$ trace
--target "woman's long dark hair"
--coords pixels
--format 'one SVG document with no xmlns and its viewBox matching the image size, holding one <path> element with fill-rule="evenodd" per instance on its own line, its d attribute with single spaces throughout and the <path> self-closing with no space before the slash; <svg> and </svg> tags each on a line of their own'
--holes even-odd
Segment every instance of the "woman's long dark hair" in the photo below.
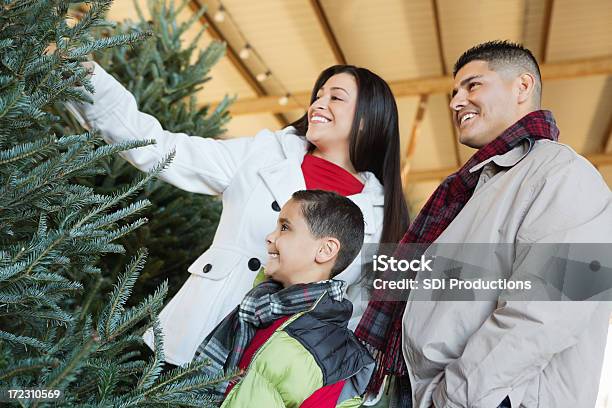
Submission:
<svg viewBox="0 0 612 408">
<path fill-rule="evenodd" d="M 350 65 L 337 65 L 326 69 L 319 76 L 313 88 L 310 103 L 314 102 L 318 92 L 329 78 L 336 74 L 345 73 L 352 75 L 356 81 L 358 89 L 357 103 L 349 141 L 349 151 L 351 163 L 357 171 L 371 171 L 384 186 L 384 210 L 383 227 L 380 242 L 390 244 L 399 242 L 408 227 L 409 219 L 407 207 L 403 193 L 400 172 L 400 143 L 397 106 L 393 95 L 387 83 L 377 75 L 367 69 Z M 298 134 L 305 135 L 308 128 L 308 112 L 290 125 L 296 128 Z M 316 147 L 311 144 L 311 151 Z"/>
</svg>

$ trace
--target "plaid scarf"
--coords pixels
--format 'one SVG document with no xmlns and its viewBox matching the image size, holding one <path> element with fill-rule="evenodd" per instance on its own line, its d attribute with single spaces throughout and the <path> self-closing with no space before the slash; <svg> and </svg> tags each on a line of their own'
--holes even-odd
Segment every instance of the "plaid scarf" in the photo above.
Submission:
<svg viewBox="0 0 612 408">
<path fill-rule="evenodd" d="M 471 168 L 494 156 L 505 154 L 527 139 L 533 140 L 546 139 L 557 141 L 559 133 L 552 112 L 540 110 L 528 114 L 506 130 L 498 137 L 480 149 L 456 172 L 447 177 L 435 191 L 410 226 L 400 243 L 421 244 L 431 244 L 436 240 L 460 212 L 473 194 L 480 175 L 480 171 L 470 172 Z M 402 330 L 402 320 L 406 301 L 394 302 L 375 300 L 380 299 L 375 292 L 356 330 L 356 335 L 373 350 L 377 361 L 377 368 L 369 387 L 370 391 L 378 391 L 386 374 L 402 376 L 407 374 L 401 348 Z"/>
<path fill-rule="evenodd" d="M 344 281 L 330 280 L 315 283 L 297 284 L 284 289 L 280 283 L 271 280 L 267 280 L 250 290 L 239 305 L 229 315 L 225 317 L 200 345 L 196 351 L 195 360 L 208 359 L 211 364 L 203 371 L 210 376 L 215 376 L 235 370 L 246 349 L 252 340 L 258 328 L 266 327 L 281 316 L 292 315 L 306 310 L 313 306 L 320 296 L 327 292 L 331 298 L 338 301 L 342 300 Z M 225 392 L 229 381 L 219 385 L 216 391 L 221 394 Z"/>
</svg>

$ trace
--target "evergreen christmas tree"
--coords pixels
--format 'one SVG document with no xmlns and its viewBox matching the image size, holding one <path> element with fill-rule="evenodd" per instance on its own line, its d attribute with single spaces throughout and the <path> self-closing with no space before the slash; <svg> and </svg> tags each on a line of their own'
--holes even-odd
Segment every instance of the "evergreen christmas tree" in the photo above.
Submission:
<svg viewBox="0 0 612 408">
<path fill-rule="evenodd" d="M 140 22 L 119 22 L 113 30 L 103 29 L 102 36 L 123 35 L 134 31 L 151 32 L 154 39 L 129 47 L 117 47 L 107 52 L 95 53 L 95 59 L 134 95 L 140 110 L 156 117 L 165 129 L 202 137 L 216 137 L 224 132 L 223 127 L 229 119 L 227 108 L 232 101 L 227 97 L 210 113 L 208 105 L 198 106 L 196 95 L 210 78 L 209 71 L 225 53 L 225 44 L 215 41 L 202 50 L 197 47 L 206 27 L 200 25 L 199 21 L 204 9 L 183 23 L 177 23 L 180 12 L 188 6 L 188 1 L 184 0 L 176 7 L 171 0 L 148 0 L 148 14 L 143 13 L 134 1 Z M 144 244 L 149 250 L 148 263 L 143 267 L 141 283 L 135 288 L 132 300 L 141 300 L 163 281 L 168 280 L 169 298 L 176 293 L 187 277 L 187 267 L 210 246 L 219 220 L 221 204 L 217 198 L 186 192 L 162 181 L 151 180 L 136 199 L 147 199 L 151 204 L 146 213 L 149 222 L 133 233 L 122 237 L 119 242 L 131 253 Z M 108 173 L 95 178 L 92 185 L 100 194 L 114 191 L 138 177 L 139 171 L 117 155 L 108 160 Z M 121 271 L 117 268 L 124 262 L 120 256 L 110 255 L 102 260 L 112 279 Z M 185 32 L 198 27 L 197 34 L 191 42 L 184 46 Z M 72 132 L 83 132 L 73 118 L 64 117 Z"/>
<path fill-rule="evenodd" d="M 92 29 L 103 24 L 103 17 L 112 0 L 69 1 L 65 0 L 3 0 L 0 6 L 0 387 L 2 400 L 17 403 L 18 394 L 9 395 L 7 389 L 28 389 L 61 390 L 64 394 L 59 406 L 207 406 L 210 400 L 206 390 L 221 381 L 200 374 L 205 362 L 194 363 L 162 374 L 163 356 L 160 330 L 155 316 L 162 304 L 168 286 L 164 284 L 133 308 L 125 306 L 145 262 L 146 250 L 138 250 L 106 297 L 107 301 L 100 314 L 92 314 L 90 306 L 100 297 L 99 285 L 104 272 L 99 266 L 100 257 L 110 253 L 122 253 L 125 249 L 116 241 L 146 223 L 139 215 L 149 202 L 132 198 L 172 159 L 166 157 L 151 174 L 144 174 L 123 188 L 102 193 L 75 181 L 94 177 L 106 172 L 105 160 L 123 150 L 148 145 L 143 141 L 107 146 L 96 136 L 87 132 L 60 136 L 54 133 L 59 117 L 49 112 L 53 104 L 70 101 L 85 101 L 86 97 L 78 84 L 91 91 L 91 85 L 80 63 L 91 52 L 141 41 L 147 34 L 129 33 L 97 39 L 91 34 Z M 152 321 L 158 340 L 154 356 L 148 361 L 143 360 L 138 350 L 142 343 L 141 334 Z M 88 9 L 77 22 L 66 17 L 70 6 L 87 3 Z M 56 406 L 52 397 L 47 400 L 20 400 L 19 406 Z"/>
</svg>

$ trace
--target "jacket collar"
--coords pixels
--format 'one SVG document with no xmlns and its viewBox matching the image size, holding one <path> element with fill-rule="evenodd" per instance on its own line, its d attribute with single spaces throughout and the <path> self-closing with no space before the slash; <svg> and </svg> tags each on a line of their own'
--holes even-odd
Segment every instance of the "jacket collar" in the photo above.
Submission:
<svg viewBox="0 0 612 408">
<path fill-rule="evenodd" d="M 308 147 L 308 143 L 305 138 L 300 136 L 295 133 L 295 128 L 291 127 L 287 127 L 278 132 L 275 132 L 275 136 L 281 148 L 284 159 L 269 166 L 260 168 L 258 172 L 262 178 L 278 204 L 282 206 L 288 201 L 293 192 L 305 189 L 305 181 L 301 169 L 301 163 Z"/>
<path fill-rule="evenodd" d="M 478 171 L 491 162 L 495 163 L 498 167 L 510 168 L 514 166 L 529 154 L 532 149 L 535 142 L 531 138 L 527 139 L 511 150 L 504 154 L 491 157 L 470 168 L 470 174 Z"/>
<path fill-rule="evenodd" d="M 350 319 L 352 315 L 353 307 L 352 303 L 346 299 L 339 301 L 333 300 L 327 292 L 323 293 L 308 313 L 318 320 L 333 324 L 340 326 L 347 327 Z"/>
<path fill-rule="evenodd" d="M 304 155 L 307 151 L 309 144 L 305 137 L 297 134 L 295 127 L 289 126 L 275 133 L 275 135 L 279 143 L 286 158 L 292 158 L 299 159 L 300 164 Z"/>
<path fill-rule="evenodd" d="M 285 159 L 266 167 L 260 168 L 258 172 L 279 205 L 284 205 L 295 191 L 305 189 L 305 181 L 301 169 L 301 164 L 308 148 L 308 143 L 303 136 L 296 135 L 294 127 L 288 127 L 274 134 L 281 146 Z M 359 206 L 364 216 L 366 234 L 373 234 L 376 230 L 375 206 L 384 206 L 384 188 L 373 173 L 367 171 L 358 173 L 364 182 L 364 190 L 360 193 L 348 197 Z"/>
<path fill-rule="evenodd" d="M 293 158 L 287 158 L 269 166 L 260 168 L 258 172 L 261 177 L 273 196 L 277 203 L 282 206 L 288 201 L 292 194 L 296 191 L 305 189 L 305 181 L 301 169 L 301 162 Z"/>
</svg>

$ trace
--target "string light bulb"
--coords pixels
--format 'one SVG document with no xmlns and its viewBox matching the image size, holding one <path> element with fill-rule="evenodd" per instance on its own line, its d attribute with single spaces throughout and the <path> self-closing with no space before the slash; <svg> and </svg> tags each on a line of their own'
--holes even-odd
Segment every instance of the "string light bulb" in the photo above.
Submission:
<svg viewBox="0 0 612 408">
<path fill-rule="evenodd" d="M 223 22 L 225 19 L 225 10 L 222 4 L 217 11 L 214 15 L 214 20 L 219 23 Z"/>
<path fill-rule="evenodd" d="M 289 101 L 289 98 L 290 94 L 288 93 L 280 98 L 279 98 L 278 102 L 281 106 L 285 106 L 288 105 Z"/>
<path fill-rule="evenodd" d="M 266 80 L 270 75 L 270 73 L 268 70 L 267 72 L 258 74 L 256 77 L 257 81 L 262 82 Z"/>
<path fill-rule="evenodd" d="M 246 44 L 243 49 L 239 52 L 239 55 L 242 60 L 245 60 L 249 58 L 250 54 L 250 50 L 251 48 L 249 44 Z"/>
</svg>

